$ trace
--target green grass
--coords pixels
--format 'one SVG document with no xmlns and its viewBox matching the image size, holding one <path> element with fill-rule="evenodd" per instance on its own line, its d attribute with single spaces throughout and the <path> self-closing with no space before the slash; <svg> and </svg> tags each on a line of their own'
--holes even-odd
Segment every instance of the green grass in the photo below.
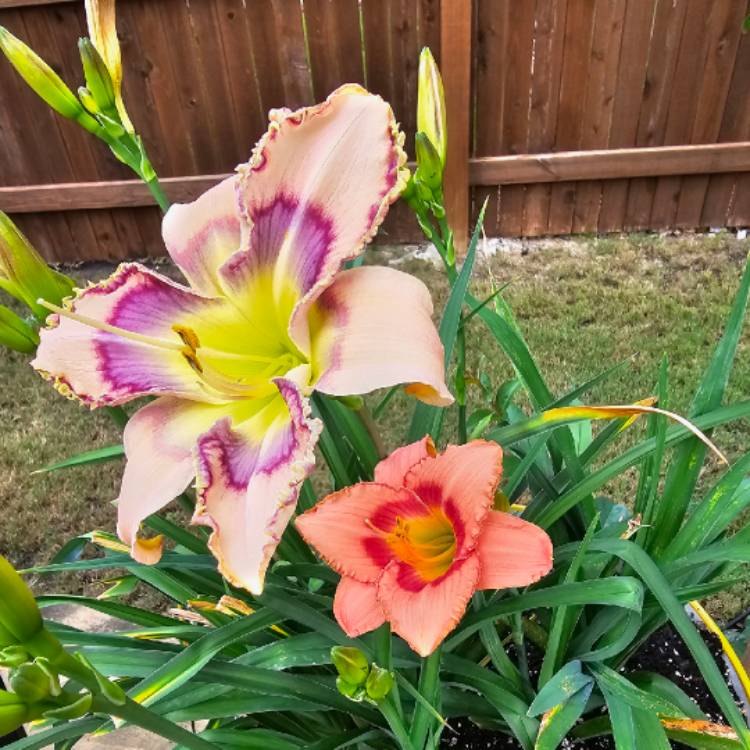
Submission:
<svg viewBox="0 0 750 750">
<path fill-rule="evenodd" d="M 479 298 L 489 293 L 493 283 L 510 284 L 504 296 L 511 303 L 531 349 L 554 393 L 561 393 L 632 355 L 632 363 L 586 397 L 588 403 L 628 403 L 652 394 L 661 357 L 666 352 L 670 360 L 671 409 L 685 413 L 698 378 L 721 331 L 744 261 L 746 247 L 728 234 L 705 237 L 662 238 L 654 235 L 637 235 L 621 239 L 589 239 L 578 242 L 553 242 L 542 250 L 503 252 L 476 268 L 474 291 Z M 116 496 L 121 462 L 74 469 L 49 475 L 31 475 L 35 469 L 78 452 L 118 441 L 118 432 L 106 414 L 88 410 L 59 396 L 29 368 L 26 357 L 4 352 L 0 361 L 0 415 L 3 425 L 0 435 L 0 550 L 20 566 L 45 560 L 69 537 L 97 528 L 113 529 L 115 513 L 111 501 Z M 497 387 L 513 373 L 498 347 L 477 320 L 469 325 L 470 374 L 488 376 Z M 402 439 L 411 416 L 411 403 L 401 394 L 390 403 L 383 417 L 385 444 L 394 448 Z M 750 392 L 749 337 L 744 335 L 730 386 L 729 399 L 741 399 Z M 432 291 L 439 311 L 448 291 L 441 273 L 425 262 L 405 261 L 397 266 L 422 277 Z M 744 423 L 717 432 L 714 439 L 731 459 L 747 449 L 750 426 Z M 718 601 L 712 612 L 720 617 L 750 600 L 750 587 L 742 587 Z M 627 502 L 634 483 L 632 474 L 607 489 L 620 501 Z M 372 261 L 394 260 L 395 251 L 373 251 Z M 476 386 L 468 391 L 475 406 L 481 394 Z M 65 586 L 76 587 L 76 580 L 65 579 Z M 448 435 L 454 427 L 449 419 Z"/>
</svg>

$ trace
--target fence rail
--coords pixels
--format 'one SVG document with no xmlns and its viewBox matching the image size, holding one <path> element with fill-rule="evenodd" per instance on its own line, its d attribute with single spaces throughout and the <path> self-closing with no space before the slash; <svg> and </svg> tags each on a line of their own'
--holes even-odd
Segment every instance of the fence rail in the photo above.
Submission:
<svg viewBox="0 0 750 750">
<path fill-rule="evenodd" d="M 428 44 L 442 63 L 449 111 L 450 149 L 446 191 L 449 212 L 464 238 L 471 213 L 489 196 L 487 233 L 513 236 L 750 225 L 750 37 L 741 33 L 749 0 L 343 0 L 118 0 L 118 24 L 123 50 L 126 102 L 172 200 L 189 200 L 244 161 L 264 128 L 266 110 L 278 106 L 297 107 L 321 99 L 341 82 L 358 81 L 390 100 L 412 143 L 415 126 L 417 55 Z M 144 187 L 95 140 L 47 110 L 0 59 L 0 208 L 9 211 L 50 260 L 120 259 L 163 254 L 159 215 Z M 75 41 L 85 33 L 83 0 L 0 0 L 0 23 L 32 45 L 73 87 L 82 80 Z M 388 241 L 413 240 L 419 233 L 407 211 L 393 210 L 380 236 Z"/>
</svg>

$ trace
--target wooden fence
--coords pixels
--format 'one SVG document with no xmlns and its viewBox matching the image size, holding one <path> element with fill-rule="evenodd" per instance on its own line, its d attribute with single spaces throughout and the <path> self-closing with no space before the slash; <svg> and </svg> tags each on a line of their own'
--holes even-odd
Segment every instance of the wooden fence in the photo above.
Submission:
<svg viewBox="0 0 750 750">
<path fill-rule="evenodd" d="M 446 193 L 451 215 L 463 234 L 471 213 L 489 196 L 488 235 L 531 236 L 646 229 L 750 225 L 750 36 L 741 34 L 749 0 L 327 0 L 118 0 L 118 26 L 123 50 L 126 104 L 171 198 L 189 200 L 247 158 L 252 145 L 265 128 L 265 113 L 270 107 L 303 105 L 320 99 L 342 82 L 357 80 L 390 100 L 411 141 L 415 126 L 417 58 L 420 48 L 427 43 L 441 61 L 449 108 L 450 151 Z M 51 112 L 29 92 L 9 65 L 0 59 L 0 207 L 12 214 L 37 246 L 52 260 L 111 260 L 163 254 L 158 213 L 145 189 L 93 137 Z M 0 0 L 0 24 L 28 42 L 74 87 L 82 81 L 75 40 L 85 32 L 82 0 Z M 407 211 L 395 209 L 381 232 L 381 241 L 403 241 L 420 237 Z"/>
</svg>

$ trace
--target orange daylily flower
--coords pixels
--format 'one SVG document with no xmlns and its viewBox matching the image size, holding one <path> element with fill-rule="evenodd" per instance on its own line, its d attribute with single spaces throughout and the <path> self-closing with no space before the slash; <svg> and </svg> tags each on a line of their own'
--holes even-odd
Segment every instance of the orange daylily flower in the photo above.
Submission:
<svg viewBox="0 0 750 750">
<path fill-rule="evenodd" d="M 421 656 L 429 655 L 459 622 L 474 591 L 525 586 L 547 574 L 552 566 L 552 544 L 547 534 L 540 528 L 509 513 L 493 510 L 493 500 L 502 472 L 502 449 L 495 443 L 478 440 L 462 446 L 451 446 L 440 455 L 429 437 L 397 450 L 376 466 L 374 482 L 360 483 L 332 494 L 295 521 L 301 534 L 342 577 L 335 596 L 334 615 L 346 634 L 354 638 L 387 622 Z"/>
</svg>

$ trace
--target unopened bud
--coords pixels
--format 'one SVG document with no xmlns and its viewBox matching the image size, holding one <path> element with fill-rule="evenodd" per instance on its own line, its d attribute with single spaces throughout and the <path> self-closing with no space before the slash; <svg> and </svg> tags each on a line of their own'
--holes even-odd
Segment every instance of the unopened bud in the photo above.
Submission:
<svg viewBox="0 0 750 750">
<path fill-rule="evenodd" d="M 418 182 L 424 184 L 433 191 L 438 189 L 442 185 L 443 171 L 443 164 L 432 142 L 424 132 L 417 132 L 415 139 L 415 146 L 417 162 L 416 178 Z"/>
<path fill-rule="evenodd" d="M 13 638 L 13 645 L 8 645 L 0 651 L 0 666 L 7 668 L 15 668 L 29 661 L 33 658 L 24 646 L 16 644 Z M 9 635 L 8 631 L 4 632 Z"/>
<path fill-rule="evenodd" d="M 88 112 L 96 116 L 100 111 L 99 106 L 89 90 L 85 86 L 80 86 L 77 91 L 79 99 Z"/>
<path fill-rule="evenodd" d="M 102 111 L 116 113 L 116 105 L 115 94 L 111 75 L 102 57 L 89 38 L 80 38 L 78 45 L 83 67 L 86 84 L 85 90 L 92 99 L 96 109 L 91 109 L 81 96 L 81 89 L 79 89 L 79 98 L 90 112 Z"/>
<path fill-rule="evenodd" d="M 369 671 L 369 663 L 366 656 L 360 649 L 353 647 L 336 646 L 331 649 L 331 654 L 333 663 L 342 679 L 349 684 L 356 686 L 361 686 L 365 684 Z"/>
<path fill-rule="evenodd" d="M 41 616 L 33 595 L 20 576 L 5 558 L 0 555 L 0 625 L 15 639 L 16 643 L 23 644 L 38 634 L 43 627 Z"/>
<path fill-rule="evenodd" d="M 10 349 L 24 353 L 33 353 L 39 342 L 38 334 L 34 328 L 5 306 L 0 305 L 0 344 Z M 0 632 L 0 644 L 3 636 Z"/>
<path fill-rule="evenodd" d="M 417 130 L 425 134 L 432 144 L 442 165 L 445 165 L 447 149 L 446 118 L 446 111 L 443 85 L 440 72 L 429 48 L 425 47 L 420 54 L 418 81 Z"/>
<path fill-rule="evenodd" d="M 386 698 L 392 689 L 394 682 L 394 675 L 389 671 L 384 669 L 373 663 L 365 685 L 365 690 L 368 698 L 373 701 L 378 702 Z"/>
<path fill-rule="evenodd" d="M 26 663 L 13 670 L 10 676 L 10 688 L 27 703 L 38 703 L 60 695 L 61 689 L 57 676 L 42 663 Z"/>
<path fill-rule="evenodd" d="M 0 738 L 14 731 L 24 724 L 30 717 L 30 713 L 29 708 L 19 696 L 0 689 Z"/>
<path fill-rule="evenodd" d="M 340 676 L 336 678 L 336 685 L 338 692 L 353 701 L 358 702 L 362 701 L 365 696 L 365 689 L 360 685 L 356 685 L 348 682 Z"/>
<path fill-rule="evenodd" d="M 33 50 L 3 27 L 0 26 L 0 48 L 17 71 L 35 93 L 60 114 L 70 119 L 76 120 L 83 112 L 82 106 L 73 93 L 48 64 L 37 55 Z"/>
<path fill-rule="evenodd" d="M 40 298 L 58 306 L 62 302 L 63 298 L 71 294 L 74 284 L 71 279 L 49 267 L 27 239 L 6 214 L 0 211 L 0 287 L 27 305 L 39 320 L 45 320 L 49 311 L 37 303 Z"/>
</svg>

